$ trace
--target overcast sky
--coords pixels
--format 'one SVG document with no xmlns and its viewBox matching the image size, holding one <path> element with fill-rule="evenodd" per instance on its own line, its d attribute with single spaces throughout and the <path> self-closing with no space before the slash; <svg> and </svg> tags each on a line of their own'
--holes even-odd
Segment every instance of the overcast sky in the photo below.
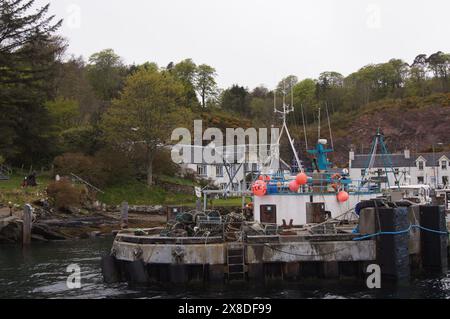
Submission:
<svg viewBox="0 0 450 319">
<path fill-rule="evenodd" d="M 450 0 L 372 0 L 317 0 L 311 1 L 289 0 L 78 0 L 37 0 L 38 4 L 51 3 L 51 12 L 66 20 L 60 32 L 70 41 L 69 52 L 86 58 L 93 53 L 111 47 L 129 64 L 150 61 L 162 66 L 191 57 L 197 64 L 206 63 L 217 69 L 219 86 L 227 87 L 235 83 L 252 88 L 260 84 L 271 88 L 283 77 L 293 73 L 301 79 L 310 77 L 317 78 L 322 71 L 337 71 L 347 75 L 367 64 L 383 62 L 395 57 L 411 62 L 419 53 L 429 54 L 439 51 L 450 52 Z"/>
</svg>

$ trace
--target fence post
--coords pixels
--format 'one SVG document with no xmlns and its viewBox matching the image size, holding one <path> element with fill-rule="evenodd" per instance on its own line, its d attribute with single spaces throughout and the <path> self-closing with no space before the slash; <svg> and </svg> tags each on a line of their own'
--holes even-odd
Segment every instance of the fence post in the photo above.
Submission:
<svg viewBox="0 0 450 319">
<path fill-rule="evenodd" d="M 22 241 L 23 245 L 29 245 L 31 242 L 32 219 L 33 208 L 29 205 L 30 204 L 26 204 L 24 207 L 23 214 L 23 226 Z"/>
<path fill-rule="evenodd" d="M 121 206 L 121 219 L 122 221 L 121 228 L 124 229 L 128 228 L 128 215 L 129 207 L 128 202 L 123 202 Z"/>
</svg>

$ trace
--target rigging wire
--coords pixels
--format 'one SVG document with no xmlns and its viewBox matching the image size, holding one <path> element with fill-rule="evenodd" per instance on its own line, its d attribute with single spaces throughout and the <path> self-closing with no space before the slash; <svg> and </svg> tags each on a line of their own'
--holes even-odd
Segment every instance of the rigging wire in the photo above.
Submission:
<svg viewBox="0 0 450 319">
<path fill-rule="evenodd" d="M 328 121 L 329 130 L 330 134 L 330 138 L 331 140 L 330 139 L 332 149 L 334 150 L 334 144 L 332 131 L 330 117 L 329 115 L 328 102 L 326 102 L 326 110 Z"/>
<path fill-rule="evenodd" d="M 308 150 L 308 141 L 306 128 L 306 124 L 305 120 L 303 104 L 301 104 L 301 112 L 303 124 L 304 135 L 305 139 L 305 143 L 306 151 Z"/>
</svg>

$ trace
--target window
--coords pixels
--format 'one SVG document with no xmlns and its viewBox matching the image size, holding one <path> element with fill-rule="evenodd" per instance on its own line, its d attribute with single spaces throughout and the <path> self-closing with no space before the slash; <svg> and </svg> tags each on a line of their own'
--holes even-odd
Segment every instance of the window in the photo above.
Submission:
<svg viewBox="0 0 450 319">
<path fill-rule="evenodd" d="M 258 170 L 258 164 L 257 163 L 253 163 L 252 166 L 252 170 L 253 172 L 257 172 Z"/>
<path fill-rule="evenodd" d="M 367 170 L 363 169 L 361 171 L 361 176 L 365 176 L 366 175 L 366 171 Z"/>
<path fill-rule="evenodd" d="M 424 171 L 424 162 L 423 161 L 419 161 L 418 164 L 418 169 L 422 171 L 423 169 Z"/>
<path fill-rule="evenodd" d="M 448 176 L 442 176 L 442 183 L 445 187 L 446 185 L 447 187 L 449 180 Z"/>
<path fill-rule="evenodd" d="M 399 174 L 399 170 L 397 167 L 395 170 L 395 175 L 398 175 Z"/>
<path fill-rule="evenodd" d="M 198 165 L 197 168 L 197 174 L 201 176 L 207 176 L 207 166 L 205 165 Z"/>
<path fill-rule="evenodd" d="M 420 176 L 422 177 L 417 177 L 418 184 L 424 184 L 424 177 Z"/>
<path fill-rule="evenodd" d="M 235 165 L 232 165 L 230 168 L 230 173 L 231 177 L 235 176 L 235 175 L 237 171 L 237 169 Z"/>
<path fill-rule="evenodd" d="M 223 166 L 221 165 L 217 166 L 216 167 L 216 177 L 223 177 Z"/>
<path fill-rule="evenodd" d="M 441 169 L 443 170 L 447 170 L 447 161 L 442 161 L 441 164 Z"/>
</svg>

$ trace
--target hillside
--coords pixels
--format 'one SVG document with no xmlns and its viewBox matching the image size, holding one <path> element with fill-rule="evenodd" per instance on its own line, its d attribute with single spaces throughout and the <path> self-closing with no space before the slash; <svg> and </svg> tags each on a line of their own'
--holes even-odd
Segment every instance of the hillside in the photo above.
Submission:
<svg viewBox="0 0 450 319">
<path fill-rule="evenodd" d="M 333 161 L 342 165 L 348 163 L 348 151 L 352 146 L 358 154 L 363 147 L 364 152 L 368 151 L 377 128 L 380 127 L 386 138 L 386 142 L 390 152 L 402 151 L 407 146 L 412 152 L 431 151 L 434 142 L 436 149 L 448 149 L 450 145 L 450 94 L 436 94 L 422 98 L 408 98 L 396 100 L 385 100 L 367 105 L 359 111 L 345 115 L 337 113 L 332 116 L 332 125 L 335 138 L 336 153 L 334 155 Z M 438 148 L 437 143 L 444 143 Z"/>
</svg>

